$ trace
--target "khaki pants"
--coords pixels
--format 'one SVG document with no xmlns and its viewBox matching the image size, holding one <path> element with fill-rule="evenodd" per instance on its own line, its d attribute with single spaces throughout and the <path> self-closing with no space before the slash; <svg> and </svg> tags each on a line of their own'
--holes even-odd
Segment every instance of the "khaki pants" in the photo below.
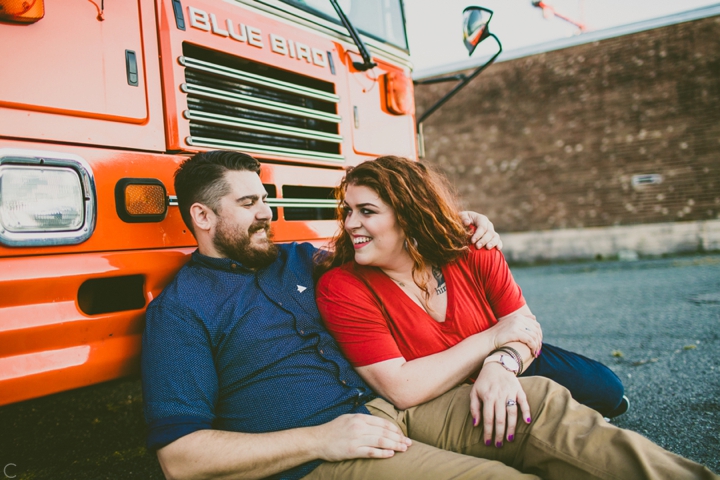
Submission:
<svg viewBox="0 0 720 480">
<path fill-rule="evenodd" d="M 372 414 L 394 421 L 414 443 L 407 451 L 386 459 L 362 459 L 322 464 L 307 476 L 305 480 L 338 479 L 467 479 L 471 478 L 494 479 L 619 479 L 719 479 L 710 470 L 661 448 L 635 432 L 618 428 L 608 423 L 598 413 L 574 401 L 566 389 L 542 377 L 520 378 L 531 407 L 532 422 L 529 426 L 520 420 L 513 443 L 505 441 L 501 448 L 484 446 L 481 426 L 473 428 L 469 408 L 470 385 L 462 385 L 431 401 L 404 411 L 397 410 L 383 399 L 373 400 L 366 405 Z"/>
</svg>

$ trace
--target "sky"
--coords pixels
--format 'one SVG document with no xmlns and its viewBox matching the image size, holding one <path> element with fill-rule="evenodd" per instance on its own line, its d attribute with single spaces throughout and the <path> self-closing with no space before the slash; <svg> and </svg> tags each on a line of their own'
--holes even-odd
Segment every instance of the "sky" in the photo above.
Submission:
<svg viewBox="0 0 720 480">
<path fill-rule="evenodd" d="M 575 35 L 579 31 L 576 27 L 556 17 L 544 18 L 541 9 L 532 6 L 531 0 L 404 0 L 409 46 L 416 72 L 466 60 L 468 56 L 462 42 L 462 10 L 469 5 L 482 6 L 494 11 L 489 30 L 500 38 L 505 51 L 534 45 Z M 546 4 L 551 5 L 557 12 L 587 25 L 589 32 L 663 16 L 712 5 L 720 5 L 717 0 L 545 0 Z M 472 56 L 478 57 L 496 52 L 498 48 L 492 39 L 487 39 Z"/>
</svg>

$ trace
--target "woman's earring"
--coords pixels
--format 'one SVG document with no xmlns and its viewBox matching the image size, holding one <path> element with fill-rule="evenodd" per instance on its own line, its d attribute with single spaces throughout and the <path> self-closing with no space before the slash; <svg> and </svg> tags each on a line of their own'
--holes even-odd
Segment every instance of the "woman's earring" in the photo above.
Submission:
<svg viewBox="0 0 720 480">
<path fill-rule="evenodd" d="M 414 247 L 417 249 L 418 243 L 416 239 L 412 238 L 410 239 L 413 246 Z M 407 237 L 404 241 L 404 249 L 407 251 L 409 249 L 408 244 Z"/>
</svg>

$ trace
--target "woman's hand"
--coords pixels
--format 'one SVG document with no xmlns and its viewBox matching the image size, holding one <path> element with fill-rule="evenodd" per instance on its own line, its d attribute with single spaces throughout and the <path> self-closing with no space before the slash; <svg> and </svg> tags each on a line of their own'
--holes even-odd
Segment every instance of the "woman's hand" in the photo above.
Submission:
<svg viewBox="0 0 720 480">
<path fill-rule="evenodd" d="M 513 441 L 519 412 L 520 411 L 524 422 L 531 423 L 531 413 L 527 398 L 517 378 L 497 362 L 488 362 L 482 369 L 471 391 L 470 408 L 474 426 L 478 425 L 482 410 L 483 434 L 485 444 L 489 446 L 494 443 L 498 448 L 502 446 L 505 433 L 508 441 Z"/>
<path fill-rule="evenodd" d="M 485 331 L 493 335 L 493 342 L 495 349 L 512 342 L 520 342 L 526 345 L 530 350 L 536 359 L 541 351 L 543 337 L 542 333 L 542 329 L 539 323 L 532 314 L 521 313 L 519 311 L 501 318 L 497 324 Z"/>
</svg>

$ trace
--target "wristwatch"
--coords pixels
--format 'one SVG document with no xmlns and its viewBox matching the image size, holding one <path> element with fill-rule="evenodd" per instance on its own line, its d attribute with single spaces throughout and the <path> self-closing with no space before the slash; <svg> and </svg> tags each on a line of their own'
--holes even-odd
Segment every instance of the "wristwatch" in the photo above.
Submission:
<svg viewBox="0 0 720 480">
<path fill-rule="evenodd" d="M 495 362 L 499 363 L 507 370 L 511 372 L 516 376 L 518 375 L 520 367 L 516 359 L 511 356 L 507 354 L 502 353 L 500 354 L 495 354 L 487 357 L 483 362 L 483 366 L 488 363 Z"/>
</svg>

